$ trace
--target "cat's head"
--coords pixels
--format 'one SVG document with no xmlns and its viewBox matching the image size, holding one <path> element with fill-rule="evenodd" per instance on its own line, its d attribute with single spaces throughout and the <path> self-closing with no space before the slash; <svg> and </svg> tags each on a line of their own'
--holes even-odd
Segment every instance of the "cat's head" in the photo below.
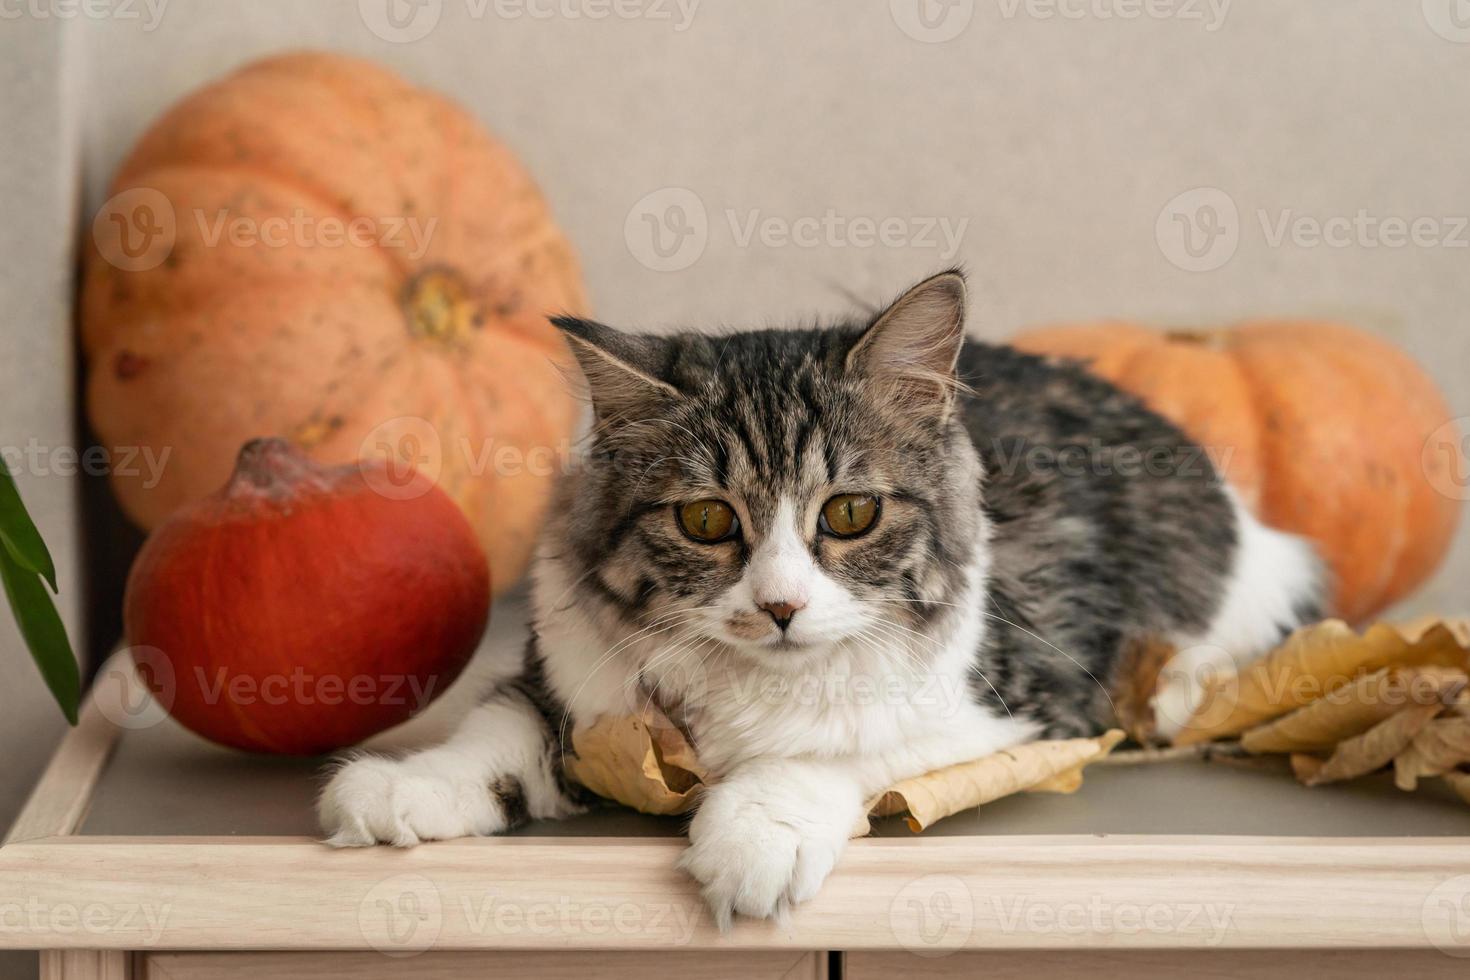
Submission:
<svg viewBox="0 0 1470 980">
<path fill-rule="evenodd" d="M 880 644 L 943 614 L 972 564 L 981 529 L 979 461 L 956 416 L 956 361 L 964 336 L 965 286 L 959 272 L 947 272 L 916 285 L 870 322 L 822 330 L 775 330 L 657 337 L 623 332 L 581 319 L 557 319 L 582 367 L 596 418 L 589 461 L 567 498 L 560 534 L 578 576 L 631 622 L 727 644 L 764 662 L 794 664 L 843 642 Z"/>
</svg>

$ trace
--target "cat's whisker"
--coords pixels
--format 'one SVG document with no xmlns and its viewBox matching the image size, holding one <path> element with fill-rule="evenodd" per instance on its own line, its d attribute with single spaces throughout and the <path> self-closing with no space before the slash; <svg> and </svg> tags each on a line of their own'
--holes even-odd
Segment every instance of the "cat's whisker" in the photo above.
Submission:
<svg viewBox="0 0 1470 980">
<path fill-rule="evenodd" d="M 703 613 L 709 610 L 711 606 L 702 606 L 691 609 L 681 608 L 656 617 L 652 624 L 624 638 L 599 657 L 567 702 L 558 731 L 558 741 L 565 741 L 566 726 L 576 702 L 591 681 L 601 669 L 613 660 L 617 653 L 634 643 L 652 636 L 657 636 L 695 621 Z M 679 620 L 667 626 L 668 620 Z"/>
<path fill-rule="evenodd" d="M 891 655 L 899 657 L 899 665 L 908 667 L 910 674 L 909 681 L 921 683 L 923 678 L 932 674 L 932 666 L 924 662 L 922 658 L 908 647 L 908 638 L 893 632 L 889 629 L 895 624 L 879 619 L 873 621 L 870 625 L 871 634 L 879 643 L 878 649 L 880 658 L 886 659 Z"/>
<path fill-rule="evenodd" d="M 634 489 L 640 491 L 649 474 L 652 469 L 662 463 L 672 460 L 682 461 L 697 469 L 707 465 L 705 461 L 695 460 L 688 456 L 676 455 L 665 455 L 655 460 L 646 466 L 634 485 Z"/>
<path fill-rule="evenodd" d="M 1028 635 L 1052 649 L 1074 664 L 1090 678 L 1103 694 L 1116 715 L 1117 708 L 1106 686 L 1084 665 L 1074 657 L 1054 644 L 1030 630 L 998 615 L 982 611 L 982 614 L 1012 627 Z"/>
<path fill-rule="evenodd" d="M 1005 710 L 1008 716 L 1014 719 L 1015 715 L 1003 697 L 993 683 L 981 668 L 977 659 L 972 659 L 966 669 L 977 674 L 985 683 L 995 696 L 997 700 Z M 931 638 L 915 631 L 909 630 L 914 635 L 942 649 L 941 645 Z M 887 626 L 907 629 L 891 622 L 879 620 Z M 884 600 L 873 600 L 880 602 Z"/>
<path fill-rule="evenodd" d="M 1085 673 L 1101 690 L 1110 705 L 1116 708 L 1107 689 L 1090 670 L 1073 656 L 1043 637 L 1024 627 L 1004 617 L 982 610 L 981 615 L 1001 622 L 1030 636 L 1061 655 Z M 863 599 L 857 601 L 864 603 L 881 604 L 923 603 L 964 608 L 956 604 L 936 601 L 895 598 Z M 979 673 L 1004 706 L 1006 702 L 976 664 L 972 669 Z M 913 633 L 917 636 L 924 636 L 905 627 L 898 627 Z M 888 622 L 891 627 L 900 625 Z M 923 637 L 931 642 L 931 638 Z"/>
<path fill-rule="evenodd" d="M 684 654 L 696 652 L 718 641 L 716 637 L 708 636 L 701 638 L 696 636 L 693 640 L 671 649 L 662 658 L 661 663 L 665 663 Z M 647 697 L 639 712 L 646 712 L 658 694 L 664 678 L 654 675 L 652 689 L 647 691 Z M 640 672 L 638 676 L 644 676 L 654 667 L 655 661 L 650 661 Z M 663 710 L 662 702 L 658 707 Z"/>
</svg>

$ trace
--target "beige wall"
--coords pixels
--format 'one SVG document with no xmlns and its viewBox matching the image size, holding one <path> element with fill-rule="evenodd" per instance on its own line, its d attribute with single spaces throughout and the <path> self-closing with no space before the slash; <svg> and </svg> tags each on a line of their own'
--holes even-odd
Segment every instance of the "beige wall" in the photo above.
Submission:
<svg viewBox="0 0 1470 980">
<path fill-rule="evenodd" d="M 80 635 L 76 480 L 55 473 L 53 449 L 74 446 L 69 296 L 72 280 L 76 177 L 75 131 L 63 85 L 63 32 L 53 23 L 22 21 L 0 25 L 0 135 L 0 297 L 5 316 L 0 328 L 0 446 L 46 449 L 32 457 L 41 461 L 16 473 L 17 485 L 57 561 L 61 596 L 58 602 L 74 639 Z M 0 606 L 0 821 L 0 839 L 18 811 L 65 723 L 35 670 L 5 607 Z M 34 955 L 0 951 L 0 977 L 17 980 L 36 975 Z"/>
<path fill-rule="evenodd" d="M 0 261 L 0 296 L 5 314 L 0 339 L 0 447 L 33 448 L 26 458 L 36 460 L 14 472 L 18 487 L 57 561 L 61 594 L 58 602 L 73 637 L 79 636 L 79 589 L 76 479 L 64 474 L 68 465 L 53 450 L 74 447 L 70 307 L 76 187 L 74 142 L 62 85 L 62 33 L 45 24 L 24 21 L 0 30 L 0 127 Z M 0 765 L 0 829 L 8 826 L 65 723 L 22 644 L 7 607 L 0 605 Z"/>
<path fill-rule="evenodd" d="M 1454 218 L 1470 214 L 1469 44 L 1451 41 L 1450 0 L 1041 0 L 924 0 L 969 21 L 952 40 L 928 44 L 904 33 L 919 0 L 684 0 L 687 20 L 675 0 L 619 0 L 647 17 L 591 19 L 599 0 L 424 0 L 408 41 L 385 41 L 384 0 L 169 3 L 157 27 L 111 19 L 87 24 L 93 95 L 87 107 L 88 204 L 95 206 L 108 172 L 147 119 L 188 88 L 240 61 L 284 46 L 322 45 L 374 56 L 463 100 L 530 163 L 583 256 L 597 312 L 613 322 L 654 325 L 761 322 L 844 309 L 843 289 L 881 299 L 915 277 L 957 260 L 973 273 L 975 330 L 995 339 L 1031 322 L 1115 314 L 1180 325 L 1265 313 L 1339 316 L 1378 330 L 1421 358 L 1450 392 L 1456 414 L 1470 415 L 1469 248 L 1274 245 L 1264 229 L 1284 215 Z M 965 229 L 956 254 L 918 242 L 861 248 L 845 235 L 816 248 L 741 237 L 752 214 L 788 222 L 829 211 L 846 218 L 942 219 Z M 1172 264 L 1156 237 L 1156 221 L 1174 195 L 1198 187 L 1219 188 L 1238 209 L 1238 243 L 1231 259 L 1214 271 L 1187 271 Z M 628 216 L 649 193 L 651 213 L 688 199 L 667 187 L 691 190 L 707 216 L 704 251 L 686 269 L 656 272 L 643 219 Z M 1447 570 L 1416 601 L 1424 609 L 1465 609 L 1470 568 L 1470 527 L 1464 527 Z M 1102 17 L 1138 8 L 1172 16 Z M 527 9 L 580 12 L 537 20 Z"/>
</svg>

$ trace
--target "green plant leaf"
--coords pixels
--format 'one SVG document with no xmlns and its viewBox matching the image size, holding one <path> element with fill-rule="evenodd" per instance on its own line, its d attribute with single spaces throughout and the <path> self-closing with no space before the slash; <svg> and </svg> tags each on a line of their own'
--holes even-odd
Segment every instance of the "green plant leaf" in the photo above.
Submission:
<svg viewBox="0 0 1470 980">
<path fill-rule="evenodd" d="M 71 725 L 77 724 L 80 689 L 79 670 L 63 625 L 51 597 L 46 591 L 37 572 L 16 561 L 8 548 L 0 549 L 0 579 L 22 635 L 45 681 Z"/>
<path fill-rule="evenodd" d="M 25 508 L 6 463 L 0 459 L 0 543 L 18 565 L 43 577 L 53 592 L 58 591 L 55 567 L 51 556 L 39 532 Z"/>
</svg>

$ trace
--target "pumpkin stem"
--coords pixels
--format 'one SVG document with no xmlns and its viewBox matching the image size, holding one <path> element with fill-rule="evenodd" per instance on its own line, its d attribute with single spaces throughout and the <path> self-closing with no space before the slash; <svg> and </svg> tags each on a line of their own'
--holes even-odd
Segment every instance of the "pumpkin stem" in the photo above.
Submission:
<svg viewBox="0 0 1470 980">
<path fill-rule="evenodd" d="M 1194 328 L 1176 328 L 1165 331 L 1165 338 L 1170 342 L 1203 346 L 1216 350 L 1226 349 L 1225 331 Z"/>
<path fill-rule="evenodd" d="M 450 344 L 460 343 L 482 322 L 482 316 L 462 276 L 453 269 L 440 267 L 424 270 L 404 285 L 403 304 L 409 332 L 415 336 Z"/>
<path fill-rule="evenodd" d="M 304 484 L 326 485 L 325 473 L 320 467 L 286 440 L 278 437 L 255 438 L 245 443 L 238 455 L 234 472 L 224 491 L 227 496 L 238 493 L 265 493 L 275 495 Z"/>
</svg>

